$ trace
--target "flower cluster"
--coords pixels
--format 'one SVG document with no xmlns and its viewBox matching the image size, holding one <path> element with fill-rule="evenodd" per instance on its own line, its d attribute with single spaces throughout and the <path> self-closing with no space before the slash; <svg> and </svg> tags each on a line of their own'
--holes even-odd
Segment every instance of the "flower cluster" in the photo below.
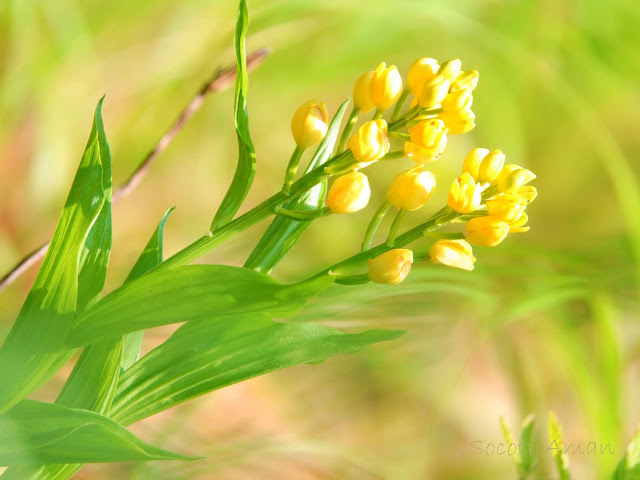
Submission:
<svg viewBox="0 0 640 480">
<path fill-rule="evenodd" d="M 400 283 L 408 274 L 415 258 L 429 258 L 431 262 L 472 271 L 475 261 L 471 245 L 495 246 L 504 240 L 508 233 L 528 231 L 526 207 L 538 195 L 535 187 L 526 185 L 536 177 L 531 171 L 514 164 L 506 164 L 503 151 L 474 148 L 464 159 L 461 174 L 454 179 L 448 192 L 447 205 L 422 224 L 424 236 L 437 239 L 423 254 L 403 247 L 407 244 L 396 245 L 397 231 L 405 214 L 419 209 L 427 203 L 436 187 L 436 177 L 424 166 L 441 158 L 446 148 L 449 135 L 467 133 L 475 127 L 475 115 L 471 109 L 474 91 L 478 83 L 479 73 L 474 70 L 463 70 L 460 60 L 456 59 L 441 63 L 431 58 L 421 58 L 412 64 L 408 71 L 405 86 L 397 67 L 382 63 L 374 70 L 363 73 L 356 80 L 353 91 L 354 107 L 341 135 L 335 154 L 325 170 L 330 175 L 341 175 L 333 181 L 326 200 L 326 213 L 344 214 L 356 212 L 366 207 L 372 194 L 367 177 L 361 170 L 380 160 L 405 157 L 415 162 L 413 167 L 401 172 L 392 180 L 382 204 L 372 219 L 361 250 L 367 252 L 383 217 L 392 206 L 399 212 L 390 229 L 385 251 L 369 261 L 369 279 L 374 282 L 392 284 Z M 326 134 L 328 122 L 324 104 L 315 100 L 303 104 L 294 116 L 291 129 L 298 148 L 303 150 L 322 140 Z M 466 223 L 464 232 L 439 234 L 435 230 L 453 223 Z M 366 120 L 353 132 L 360 116 L 374 111 L 372 118 Z M 402 148 L 391 151 L 393 141 L 403 142 Z"/>
</svg>

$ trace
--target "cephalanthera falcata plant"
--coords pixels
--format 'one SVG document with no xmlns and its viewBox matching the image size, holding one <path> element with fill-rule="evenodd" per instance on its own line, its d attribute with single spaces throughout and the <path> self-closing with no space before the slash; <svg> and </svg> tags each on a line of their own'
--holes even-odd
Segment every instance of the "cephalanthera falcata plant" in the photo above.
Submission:
<svg viewBox="0 0 640 480">
<path fill-rule="evenodd" d="M 268 372 L 303 363 L 318 363 L 333 355 L 356 352 L 371 344 L 398 337 L 403 332 L 378 330 L 349 334 L 317 324 L 274 322 L 273 317 L 287 318 L 332 284 L 401 283 L 409 273 L 413 262 L 420 259 L 472 271 L 475 261 L 471 245 L 497 246 L 509 232 L 526 231 L 526 205 L 536 197 L 536 188 L 527 185 L 535 176 L 523 167 L 505 164 L 505 155 L 498 150 L 475 149 L 465 158 L 461 175 L 453 180 L 446 205 L 418 226 L 399 234 L 406 213 L 421 209 L 436 187 L 435 176 L 424 167 L 442 156 L 450 134 L 461 134 L 473 129 L 475 117 L 470 108 L 479 72 L 462 70 L 459 59 L 440 63 L 430 58 L 419 59 L 410 67 L 405 89 L 397 68 L 383 64 L 357 78 L 353 94 L 354 104 L 343 128 L 342 122 L 349 100 L 340 106 L 330 122 L 325 104 L 314 100 L 304 103 L 293 116 L 291 128 L 296 145 L 285 173 L 282 189 L 246 213 L 236 216 L 253 182 L 256 160 L 246 107 L 247 81 L 245 38 L 248 20 L 246 3 L 241 0 L 235 38 L 236 61 L 235 120 L 239 150 L 236 174 L 206 234 L 168 259 L 163 259 L 162 237 L 168 211 L 149 240 L 123 286 L 101 297 L 111 249 L 111 158 L 101 115 L 102 99 L 98 105 L 88 143 L 45 260 L 12 329 L 0 351 L 0 465 L 11 467 L 3 474 L 8 478 L 68 478 L 86 462 L 113 462 L 187 458 L 144 443 L 124 427 L 197 396 Z M 327 215 L 357 212 L 367 205 L 371 192 L 365 169 L 373 164 L 405 157 L 415 161 L 415 167 L 397 174 L 365 232 L 360 252 L 295 284 L 283 284 L 267 275 L 293 246 L 310 223 Z M 251 226 L 270 217 L 274 220 L 249 256 L 243 268 L 218 265 L 189 265 L 196 259 Z M 25 398 L 67 363 L 79 347 L 85 347 L 55 403 L 36 402 Z M 181 322 L 185 324 L 151 353 L 139 359 L 142 332 L 147 328 Z M 392 206 L 398 211 L 385 242 L 372 247 L 373 238 Z M 427 251 L 411 251 L 412 243 L 425 237 L 435 241 Z M 439 233 L 440 228 L 455 223 L 466 224 L 463 233 Z M 315 149 L 302 175 L 297 173 L 305 152 Z M 403 142 L 402 148 L 391 150 L 391 142 Z"/>
</svg>

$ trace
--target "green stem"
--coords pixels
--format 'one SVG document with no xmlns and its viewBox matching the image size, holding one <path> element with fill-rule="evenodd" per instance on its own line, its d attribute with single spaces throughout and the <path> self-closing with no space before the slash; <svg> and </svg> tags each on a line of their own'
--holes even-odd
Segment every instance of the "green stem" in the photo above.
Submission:
<svg viewBox="0 0 640 480">
<path fill-rule="evenodd" d="M 302 154 L 305 151 L 298 146 L 296 146 L 294 150 L 287 166 L 283 188 L 283 193 L 289 193 L 292 184 L 296 174 Z"/>
<path fill-rule="evenodd" d="M 337 154 L 342 153 L 346 149 L 346 145 L 360 113 L 360 109 L 358 107 L 354 106 L 351 112 L 343 131 L 338 145 Z"/>
<path fill-rule="evenodd" d="M 402 209 L 398 211 L 398 212 L 390 228 L 389 234 L 387 240 L 387 245 L 394 246 L 394 241 L 397 235 L 397 232 L 406 214 L 406 210 Z"/>
<path fill-rule="evenodd" d="M 388 133 L 391 137 L 404 141 L 410 141 L 410 135 L 406 133 L 394 131 L 389 131 Z"/>
<path fill-rule="evenodd" d="M 383 114 L 384 114 L 384 110 L 378 109 L 377 108 L 374 114 L 373 119 L 374 120 L 376 120 L 382 118 Z"/>
<path fill-rule="evenodd" d="M 320 277 L 328 274 L 339 275 L 347 275 L 351 272 L 366 265 L 367 260 L 374 258 L 394 248 L 402 248 L 417 240 L 423 238 L 426 233 L 440 228 L 448 223 L 438 223 L 440 216 L 445 209 L 442 209 L 431 217 L 428 221 L 415 227 L 400 235 L 396 239 L 393 247 L 386 243 L 380 244 L 363 252 L 358 253 L 323 270 L 312 276 L 308 280 Z"/>
<path fill-rule="evenodd" d="M 329 207 L 320 208 L 311 210 L 291 210 L 281 207 L 276 207 L 273 212 L 278 216 L 280 216 L 294 220 L 305 221 L 310 221 L 332 213 Z"/>
<path fill-rule="evenodd" d="M 401 158 L 405 156 L 404 150 L 396 150 L 398 151 L 388 152 L 383 158 L 382 156 L 381 160 L 390 160 L 398 158 Z"/>
<path fill-rule="evenodd" d="M 391 119 L 391 122 L 395 121 L 399 115 L 400 112 L 403 106 L 411 92 L 406 88 L 405 88 L 398 100 L 392 113 Z"/>
<path fill-rule="evenodd" d="M 357 275 L 339 276 L 335 276 L 335 283 L 345 285 L 356 285 L 365 284 L 370 281 L 368 274 L 359 274 Z"/>
<path fill-rule="evenodd" d="M 372 218 L 369 224 L 365 234 L 363 242 L 362 241 L 361 251 L 366 251 L 370 246 L 374 236 L 380 225 L 384 217 L 387 213 L 392 204 L 385 200 L 380 206 Z"/>
</svg>

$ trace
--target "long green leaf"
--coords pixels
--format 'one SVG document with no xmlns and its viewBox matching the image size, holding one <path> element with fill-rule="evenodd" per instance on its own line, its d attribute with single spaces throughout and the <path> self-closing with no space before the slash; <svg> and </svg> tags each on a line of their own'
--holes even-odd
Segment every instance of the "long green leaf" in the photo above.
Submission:
<svg viewBox="0 0 640 480">
<path fill-rule="evenodd" d="M 262 272 L 269 273 L 275 266 L 290 250 L 297 242 L 306 229 L 311 225 L 312 221 L 296 221 L 280 216 L 276 216 L 248 258 L 244 266 Z M 348 100 L 341 105 L 331 122 L 326 135 L 309 164 L 305 172 L 306 173 L 323 164 L 331 157 L 338 135 L 343 117 L 349 102 Z M 323 207 L 327 190 L 327 184 L 326 179 L 298 198 L 286 203 L 285 208 L 292 210 L 312 210 Z"/>
<path fill-rule="evenodd" d="M 230 186 L 211 224 L 212 231 L 222 226 L 232 220 L 249 192 L 255 174 L 256 164 L 256 154 L 250 134 L 246 99 L 248 88 L 248 76 L 246 64 L 246 52 L 245 39 L 248 26 L 248 11 L 246 1 L 241 0 L 239 5 L 235 35 L 236 73 L 235 98 L 234 106 L 235 122 L 239 151 L 238 161 L 235 174 Z"/>
<path fill-rule="evenodd" d="M 26 465 L 44 463 L 83 463 L 189 459 L 184 457 L 146 444 L 116 422 L 98 414 L 84 410 L 69 408 L 54 404 L 25 400 L 0 416 L 0 466 Z"/>
<path fill-rule="evenodd" d="M 315 296 L 328 287 L 332 279 L 324 277 L 300 284 L 284 285 L 264 274 L 243 268 L 218 265 L 188 265 L 160 271 L 144 276 L 121 287 L 105 297 L 92 308 L 79 317 L 68 339 L 68 346 L 79 346 L 119 337 L 123 334 L 166 324 L 214 318 L 218 316 L 250 312 L 262 312 L 277 316 L 288 316 L 296 312 L 308 298 Z"/>
<path fill-rule="evenodd" d="M 174 209 L 173 207 L 166 211 L 164 215 L 132 270 L 126 280 L 125 284 L 138 278 L 160 264 L 163 260 L 164 227 L 169 216 Z M 121 368 L 125 370 L 138 360 L 143 337 L 143 330 L 129 333 L 124 336 L 123 343 L 121 364 Z"/>
<path fill-rule="evenodd" d="M 64 348 L 64 342 L 73 323 L 74 316 L 98 296 L 104 282 L 111 241 L 111 218 L 110 209 L 111 187 L 111 160 L 101 115 L 102 99 L 96 108 L 92 130 L 86 148 L 46 256 L 30 292 L 7 339 L 0 350 L 0 414 L 19 402 L 56 372 L 73 355 L 73 349 Z"/>
<path fill-rule="evenodd" d="M 315 324 L 289 324 L 272 321 L 268 316 L 261 314 L 245 314 L 186 324 L 179 329 L 168 340 L 144 357 L 122 375 L 111 413 L 113 418 L 123 424 L 130 424 L 195 397 L 238 382 L 294 365 L 305 363 L 319 363 L 336 354 L 354 353 L 373 343 L 396 338 L 405 333 L 400 331 L 372 330 L 355 334 L 346 334 L 338 330 Z"/>
</svg>

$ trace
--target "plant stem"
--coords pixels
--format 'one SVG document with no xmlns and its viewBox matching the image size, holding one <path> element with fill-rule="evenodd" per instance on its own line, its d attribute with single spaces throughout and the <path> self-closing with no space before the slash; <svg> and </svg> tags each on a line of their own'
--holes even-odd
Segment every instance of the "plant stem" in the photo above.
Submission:
<svg viewBox="0 0 640 480">
<path fill-rule="evenodd" d="M 374 120 L 376 120 L 382 118 L 383 114 L 384 114 L 384 110 L 378 109 L 377 108 L 374 114 L 373 119 Z"/>
<path fill-rule="evenodd" d="M 345 150 L 347 142 L 350 136 L 354 126 L 357 121 L 360 111 L 358 107 L 354 106 L 351 112 L 343 131 L 338 145 L 337 154 L 341 153 Z"/>
<path fill-rule="evenodd" d="M 387 213 L 392 204 L 385 200 L 380 206 L 372 218 L 369 224 L 365 234 L 363 242 L 362 241 L 361 251 L 366 251 L 370 246 L 372 242 L 373 238 L 381 223 L 384 217 Z"/>
<path fill-rule="evenodd" d="M 366 265 L 367 260 L 374 258 L 394 248 L 402 248 L 419 239 L 424 237 L 424 233 L 439 229 L 446 225 L 455 218 L 450 216 L 448 222 L 438 223 L 441 217 L 446 210 L 442 209 L 431 217 L 428 221 L 409 230 L 396 238 L 393 247 L 390 246 L 385 242 L 363 252 L 358 253 L 327 268 L 308 278 L 308 280 L 329 274 L 336 275 L 347 275 L 351 272 Z"/>
<path fill-rule="evenodd" d="M 300 160 L 304 150 L 297 145 L 294 150 L 287 166 L 283 188 L 284 194 L 289 192 L 297 171 Z"/>
<path fill-rule="evenodd" d="M 390 228 L 389 234 L 387 240 L 387 245 L 394 246 L 394 241 L 397 235 L 397 232 L 406 214 L 406 210 L 402 209 L 398 211 L 398 212 Z"/>
<path fill-rule="evenodd" d="M 394 109 L 391 116 L 390 121 L 392 122 L 396 120 L 406 100 L 411 92 L 406 88 L 405 88 L 398 100 Z"/>
</svg>

